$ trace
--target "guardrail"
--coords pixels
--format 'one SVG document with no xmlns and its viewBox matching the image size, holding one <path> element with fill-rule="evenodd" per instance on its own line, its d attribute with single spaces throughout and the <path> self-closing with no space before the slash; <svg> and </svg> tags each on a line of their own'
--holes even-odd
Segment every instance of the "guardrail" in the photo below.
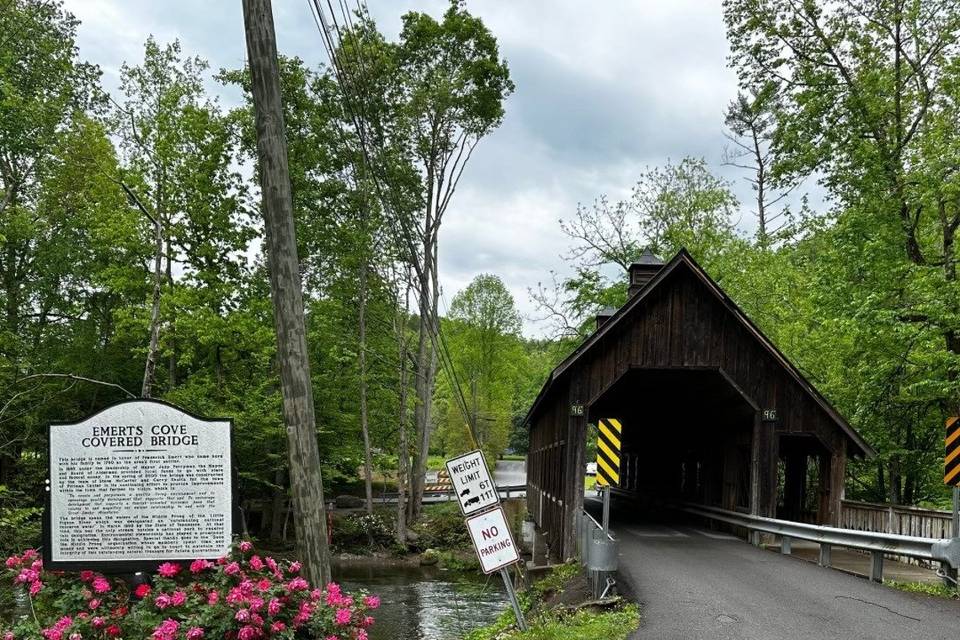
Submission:
<svg viewBox="0 0 960 640">
<path fill-rule="evenodd" d="M 515 497 L 525 497 L 526 485 L 506 485 L 498 487 L 498 492 L 501 498 L 508 499 Z M 424 491 L 424 498 L 435 498 L 441 501 L 454 501 L 455 497 L 452 490 L 446 491 Z M 398 492 L 382 492 L 374 496 L 374 502 L 382 504 L 391 503 L 395 503 L 399 496 Z M 406 497 L 409 499 L 409 492 Z"/>
<path fill-rule="evenodd" d="M 871 552 L 870 580 L 882 582 L 884 554 L 891 554 L 938 562 L 955 569 L 960 567 L 960 538 L 944 539 L 930 538 L 845 529 L 780 520 L 725 510 L 709 506 L 685 504 L 677 508 L 687 513 L 744 528 L 751 531 L 773 534 L 781 537 L 781 553 L 790 554 L 792 539 L 812 541 L 820 545 L 819 565 L 830 566 L 831 550 L 833 546 L 857 549 Z"/>
</svg>

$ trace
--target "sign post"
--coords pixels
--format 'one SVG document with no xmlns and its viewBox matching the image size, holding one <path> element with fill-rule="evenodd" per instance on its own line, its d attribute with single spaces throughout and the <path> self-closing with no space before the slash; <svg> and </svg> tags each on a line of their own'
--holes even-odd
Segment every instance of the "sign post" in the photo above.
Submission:
<svg viewBox="0 0 960 640">
<path fill-rule="evenodd" d="M 612 485 L 619 485 L 620 481 L 622 424 L 616 419 L 611 418 L 598 420 L 597 455 L 596 459 L 597 467 L 596 482 L 602 493 L 602 527 L 605 532 L 609 532 L 610 493 Z"/>
<path fill-rule="evenodd" d="M 519 630 L 526 631 L 527 626 L 507 567 L 518 562 L 520 558 L 502 507 L 496 485 L 491 478 L 482 451 L 477 450 L 446 461 L 446 467 L 461 511 L 466 518 L 466 524 L 470 537 L 484 573 L 489 574 L 499 571 L 516 617 Z"/>
<path fill-rule="evenodd" d="M 154 400 L 133 400 L 113 405 L 78 423 L 50 424 L 48 497 L 44 523 L 45 566 L 57 570 L 91 569 L 108 573 L 129 573 L 154 570 L 159 563 L 170 560 L 214 559 L 225 555 L 230 549 L 233 532 L 233 510 L 231 442 L 232 422 L 228 419 L 207 419 L 194 416 L 172 405 Z"/>
</svg>

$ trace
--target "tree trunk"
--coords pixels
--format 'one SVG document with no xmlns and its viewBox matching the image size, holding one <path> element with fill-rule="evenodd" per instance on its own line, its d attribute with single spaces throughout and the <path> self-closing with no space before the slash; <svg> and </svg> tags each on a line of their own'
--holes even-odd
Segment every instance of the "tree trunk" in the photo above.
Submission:
<svg viewBox="0 0 960 640">
<path fill-rule="evenodd" d="M 266 247 L 278 348 L 284 420 L 287 427 L 290 482 L 294 508 L 298 555 L 303 562 L 305 576 L 314 586 L 321 586 L 330 581 L 329 549 L 327 543 L 327 528 L 306 336 L 303 304 L 289 174 L 274 27 L 270 0 L 242 0 L 257 138 L 258 162 L 266 236 Z"/>
<path fill-rule="evenodd" d="M 359 304 L 359 368 L 360 414 L 361 428 L 364 447 L 364 472 L 366 507 L 367 513 L 373 514 L 372 468 L 371 449 L 368 420 L 367 393 L 366 336 L 367 274 L 368 269 L 365 256 L 360 271 Z"/>
<path fill-rule="evenodd" d="M 406 503 L 406 492 L 410 454 L 407 438 L 407 395 L 408 391 L 406 321 L 409 314 L 409 293 L 410 287 L 408 278 L 406 287 L 405 300 L 405 305 L 402 316 L 398 315 L 396 326 L 399 350 L 399 365 L 400 369 L 399 384 L 399 404 L 398 421 L 399 429 L 397 486 L 398 494 L 396 532 L 397 543 L 406 544 L 407 538 Z"/>
<path fill-rule="evenodd" d="M 417 521 L 421 512 L 422 500 L 429 447 L 429 432 L 430 406 L 432 402 L 432 394 L 430 370 L 432 366 L 433 350 L 431 342 L 432 329 L 430 302 L 430 271 L 432 263 L 428 247 L 424 252 L 424 265 L 418 279 L 418 297 L 419 319 L 417 362 L 415 385 L 416 400 L 415 411 L 415 443 L 414 462 L 411 472 L 411 492 L 408 513 L 411 522 Z"/>
<path fill-rule="evenodd" d="M 168 360 L 168 389 L 172 389 L 176 387 L 178 374 L 177 373 L 178 349 L 176 335 L 176 316 L 175 312 L 171 312 L 169 318 L 170 322 L 168 334 L 169 335 L 170 353 Z M 166 276 L 169 292 L 172 298 L 174 287 L 174 283 L 172 275 L 172 253 L 171 240 L 168 235 L 166 243 Z"/>
<path fill-rule="evenodd" d="M 271 540 L 278 541 L 282 539 L 286 514 L 285 506 L 286 500 L 286 475 L 283 469 L 278 469 L 275 473 L 274 484 L 278 486 L 274 491 L 271 510 L 272 514 L 271 530 L 269 536 Z"/>
<path fill-rule="evenodd" d="M 159 339 L 159 323 L 162 277 L 163 237 L 162 225 L 159 217 L 155 213 L 154 220 L 154 281 L 150 321 L 150 334 L 141 392 L 141 398 L 151 398 L 154 383 Z"/>
</svg>

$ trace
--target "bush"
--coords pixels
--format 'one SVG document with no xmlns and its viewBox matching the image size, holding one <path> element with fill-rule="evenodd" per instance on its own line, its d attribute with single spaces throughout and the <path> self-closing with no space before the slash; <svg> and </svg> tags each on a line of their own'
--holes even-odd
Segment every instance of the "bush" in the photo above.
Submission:
<svg viewBox="0 0 960 640">
<path fill-rule="evenodd" d="M 432 505 L 425 509 L 421 521 L 412 527 L 417 536 L 416 546 L 421 550 L 431 548 L 444 550 L 470 548 L 469 535 L 462 516 L 456 504 L 452 503 Z"/>
<path fill-rule="evenodd" d="M 313 588 L 299 575 L 300 562 L 280 562 L 255 555 L 249 541 L 235 545 L 230 554 L 215 563 L 196 559 L 187 569 L 176 563 L 162 563 L 153 577 L 153 585 L 141 584 L 130 591 L 125 583 L 88 571 L 69 573 L 44 571 L 38 552 L 32 550 L 7 558 L 7 575 L 14 584 L 28 591 L 33 615 L 17 622 L 13 629 L 4 632 L 3 640 L 29 639 L 62 640 L 125 638 L 163 640 L 211 640 L 216 639 L 257 640 L 268 637 L 285 638 L 329 638 L 367 640 L 367 629 L 374 621 L 367 613 L 380 605 L 376 596 L 351 597 L 333 582 L 324 589 Z"/>
<path fill-rule="evenodd" d="M 393 520 L 383 514 L 374 512 L 374 514 L 356 513 L 335 520 L 332 533 L 334 547 L 339 550 L 354 550 L 360 548 L 385 548 L 391 546 L 394 541 Z"/>
</svg>

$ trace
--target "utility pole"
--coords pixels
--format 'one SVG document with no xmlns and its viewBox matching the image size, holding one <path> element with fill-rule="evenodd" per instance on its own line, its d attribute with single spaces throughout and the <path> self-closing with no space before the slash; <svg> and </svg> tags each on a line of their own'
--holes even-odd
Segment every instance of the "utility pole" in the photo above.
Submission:
<svg viewBox="0 0 960 640">
<path fill-rule="evenodd" d="M 284 419 L 287 431 L 290 482 L 295 518 L 297 551 L 304 564 L 306 577 L 315 586 L 325 585 L 331 580 L 326 517 L 315 421 L 314 404 L 306 339 L 303 304 L 292 202 L 274 25 L 270 0 L 242 0 L 255 119 L 263 214 L 266 233 L 266 246 L 279 360 Z"/>
</svg>

